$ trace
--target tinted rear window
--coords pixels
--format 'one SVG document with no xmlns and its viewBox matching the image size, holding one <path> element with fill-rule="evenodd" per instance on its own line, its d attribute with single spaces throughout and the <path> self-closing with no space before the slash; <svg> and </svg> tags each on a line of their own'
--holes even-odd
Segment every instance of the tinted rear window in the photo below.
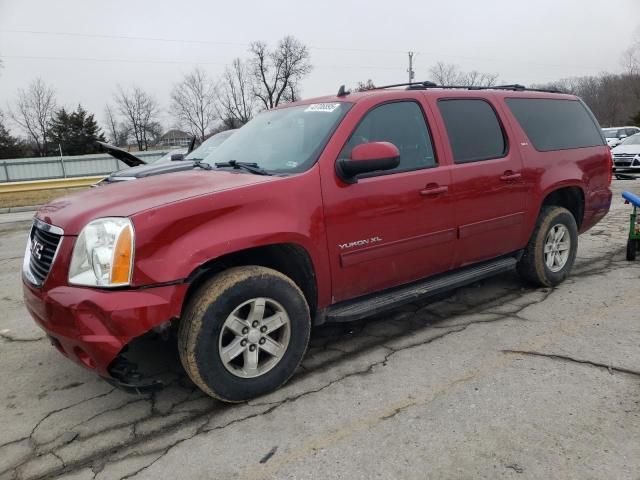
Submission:
<svg viewBox="0 0 640 480">
<path fill-rule="evenodd" d="M 489 103 L 483 100 L 475 99 L 452 99 L 438 101 L 438 106 L 444 121 L 454 158 L 455 163 L 464 163 L 502 157 L 506 154 L 506 143 L 501 126 L 495 112 Z"/>
<path fill-rule="evenodd" d="M 541 151 L 548 151 L 570 149 L 604 145 L 600 130 L 583 104 L 577 100 L 551 99 L 506 98 L 506 103 L 520 124 L 536 150 Z"/>
</svg>

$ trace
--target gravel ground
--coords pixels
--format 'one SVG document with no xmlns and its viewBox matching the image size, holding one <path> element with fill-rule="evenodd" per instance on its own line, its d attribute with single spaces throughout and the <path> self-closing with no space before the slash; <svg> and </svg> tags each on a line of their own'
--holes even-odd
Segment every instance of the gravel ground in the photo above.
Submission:
<svg viewBox="0 0 640 480">
<path fill-rule="evenodd" d="M 23 308 L 19 274 L 26 235 L 25 223 L 4 223 L 0 231 L 0 426 L 0 479 L 72 478 L 77 479 L 241 478 L 336 479 L 457 478 L 640 479 L 640 262 L 625 262 L 624 253 L 629 207 L 622 204 L 619 193 L 624 189 L 640 190 L 640 183 L 616 181 L 613 209 L 606 219 L 582 237 L 573 276 L 556 289 L 531 289 L 510 273 L 464 288 L 436 302 L 411 305 L 390 315 L 346 325 L 327 325 L 315 330 L 306 360 L 291 382 L 279 391 L 246 404 L 225 405 L 202 395 L 182 373 L 174 350 L 161 349 L 159 343 L 150 342 L 153 361 L 171 383 L 168 388 L 153 395 L 133 396 L 117 390 L 64 358 L 45 339 Z"/>
</svg>

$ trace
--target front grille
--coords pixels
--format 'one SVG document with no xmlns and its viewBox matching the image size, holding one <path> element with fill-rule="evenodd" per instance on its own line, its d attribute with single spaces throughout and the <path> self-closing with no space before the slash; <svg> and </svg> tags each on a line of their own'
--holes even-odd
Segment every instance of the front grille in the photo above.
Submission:
<svg viewBox="0 0 640 480">
<path fill-rule="evenodd" d="M 613 155 L 615 160 L 616 157 L 617 158 L 625 159 L 628 158 L 632 158 L 636 156 L 638 154 L 636 154 L 617 153 Z"/>
<path fill-rule="evenodd" d="M 626 167 L 631 166 L 631 161 L 614 160 L 614 165 L 618 167 Z"/>
<path fill-rule="evenodd" d="M 29 258 L 28 265 L 28 269 L 30 274 L 30 280 L 37 285 L 42 285 L 49 273 L 62 237 L 57 228 L 36 220 L 32 228 L 30 235 L 29 249 L 27 253 Z"/>
</svg>

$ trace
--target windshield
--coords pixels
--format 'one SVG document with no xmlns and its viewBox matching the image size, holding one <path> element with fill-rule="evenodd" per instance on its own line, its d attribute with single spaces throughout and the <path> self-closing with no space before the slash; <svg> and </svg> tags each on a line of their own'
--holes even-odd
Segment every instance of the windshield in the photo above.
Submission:
<svg viewBox="0 0 640 480">
<path fill-rule="evenodd" d="M 606 138 L 618 138 L 619 133 L 625 133 L 618 129 L 603 129 L 603 133 L 604 132 Z"/>
<path fill-rule="evenodd" d="M 260 114 L 240 129 L 230 138 L 217 148 L 203 156 L 198 154 L 193 156 L 211 164 L 233 161 L 255 163 L 261 168 L 272 173 L 294 173 L 306 170 L 314 164 L 333 131 L 349 109 L 352 104 L 339 102 L 296 106 L 267 111 Z M 199 152 L 200 148 L 192 153 Z"/>
<path fill-rule="evenodd" d="M 185 159 L 189 160 L 194 159 L 204 159 L 209 155 L 228 138 L 236 132 L 236 130 L 228 130 L 216 134 L 212 136 L 206 140 L 199 146 L 186 156 Z"/>
<path fill-rule="evenodd" d="M 624 146 L 631 145 L 640 145 L 640 134 L 636 134 L 634 135 L 629 137 L 622 142 L 621 141 L 621 145 L 626 145 Z"/>
</svg>

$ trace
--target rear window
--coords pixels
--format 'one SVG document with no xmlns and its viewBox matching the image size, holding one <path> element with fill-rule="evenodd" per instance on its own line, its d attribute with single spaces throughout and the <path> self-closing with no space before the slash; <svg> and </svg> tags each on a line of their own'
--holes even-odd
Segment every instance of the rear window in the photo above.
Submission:
<svg viewBox="0 0 640 480">
<path fill-rule="evenodd" d="M 601 133 L 594 120 L 584 105 L 579 100 L 547 99 L 506 98 L 506 103 L 537 151 L 549 151 L 570 149 L 604 145 Z"/>
</svg>

